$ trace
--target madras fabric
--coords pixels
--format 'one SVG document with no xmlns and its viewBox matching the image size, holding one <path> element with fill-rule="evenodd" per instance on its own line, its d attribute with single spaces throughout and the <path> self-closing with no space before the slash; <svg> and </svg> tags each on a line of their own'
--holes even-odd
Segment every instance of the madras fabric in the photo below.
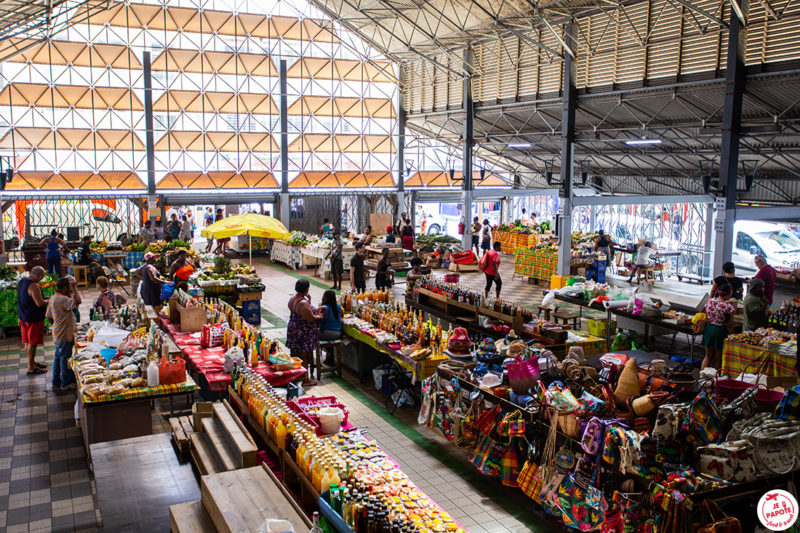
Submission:
<svg viewBox="0 0 800 533">
<path fill-rule="evenodd" d="M 514 232 L 508 232 L 496 230 L 493 233 L 494 240 L 500 242 L 502 247 L 501 249 L 503 253 L 514 254 L 521 249 L 526 249 L 537 245 L 539 241 L 539 237 L 538 234 L 521 234 Z"/>
<path fill-rule="evenodd" d="M 550 248 L 524 248 L 518 250 L 514 257 L 515 269 L 514 274 L 526 277 L 549 281 L 552 275 L 557 274 L 557 251 Z"/>
<path fill-rule="evenodd" d="M 435 373 L 440 363 L 450 358 L 446 356 L 436 357 L 430 357 L 422 361 L 416 361 L 407 356 L 401 354 L 390 350 L 385 347 L 378 345 L 376 339 L 354 327 L 350 325 L 343 324 L 343 332 L 354 339 L 364 343 L 373 348 L 392 357 L 401 367 L 411 372 L 414 382 L 421 381 L 429 377 Z"/>
<path fill-rule="evenodd" d="M 792 377 L 797 375 L 795 368 L 796 359 L 791 357 L 769 352 L 766 347 L 750 345 L 731 340 L 725 340 L 723 349 L 722 362 L 722 373 L 734 377 L 745 371 L 749 373 L 763 373 L 768 376 L 779 377 Z"/>
<path fill-rule="evenodd" d="M 231 375 L 223 371 L 225 349 L 221 346 L 210 348 L 203 348 L 200 344 L 199 334 L 193 333 L 182 333 L 177 325 L 172 323 L 162 314 L 159 318 L 162 329 L 172 337 L 188 364 L 190 369 L 202 375 L 206 381 L 211 391 L 226 391 L 231 381 Z M 308 370 L 303 368 L 288 370 L 275 370 L 274 366 L 266 362 L 260 360 L 254 371 L 264 377 L 272 386 L 281 387 L 304 376 Z"/>
<path fill-rule="evenodd" d="M 143 387 L 128 389 L 122 393 L 113 395 L 106 394 L 93 398 L 86 395 L 82 395 L 82 402 L 85 404 L 96 404 L 122 400 L 126 400 L 140 398 L 146 398 L 152 396 L 157 396 L 188 393 L 198 390 L 198 387 L 190 376 L 187 374 L 185 382 L 171 385 L 160 385 L 156 387 Z M 78 390 L 83 386 L 78 370 L 76 361 L 71 359 L 71 365 L 78 381 Z"/>
<path fill-rule="evenodd" d="M 527 460 L 524 465 L 517 478 L 517 484 L 522 491 L 528 496 L 532 498 L 534 493 L 533 489 L 535 488 L 535 481 L 534 476 L 539 466 L 531 460 Z"/>
<path fill-rule="evenodd" d="M 574 334 L 582 336 L 584 340 L 573 342 L 566 342 L 567 350 L 572 346 L 578 346 L 582 348 L 585 355 L 604 354 L 608 352 L 606 340 L 603 338 L 581 332 L 572 331 Z"/>
</svg>

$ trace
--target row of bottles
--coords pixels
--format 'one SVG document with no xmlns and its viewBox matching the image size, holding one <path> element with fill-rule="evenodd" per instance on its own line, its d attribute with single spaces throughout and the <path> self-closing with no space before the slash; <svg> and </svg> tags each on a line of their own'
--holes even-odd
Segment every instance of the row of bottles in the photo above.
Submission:
<svg viewBox="0 0 800 533">
<path fill-rule="evenodd" d="M 794 332 L 800 328 L 800 304 L 792 300 L 786 300 L 778 310 L 771 313 L 768 319 L 768 326 L 779 330 Z"/>
<path fill-rule="evenodd" d="M 522 316 L 525 321 L 533 320 L 534 316 L 533 310 L 507 300 L 484 296 L 483 292 L 462 284 L 447 283 L 441 278 L 430 276 L 426 276 L 417 281 L 417 286 L 459 302 L 484 308 L 490 309 L 496 312 L 511 316 Z"/>
<path fill-rule="evenodd" d="M 356 312 L 356 316 L 378 328 L 393 334 L 405 345 L 418 345 L 423 348 L 431 348 L 435 355 L 441 355 L 452 332 L 452 326 L 448 332 L 443 331 L 440 319 L 436 319 L 436 324 L 431 320 L 424 320 L 422 312 L 411 309 L 403 303 L 392 300 L 388 303 L 373 303 L 360 305 Z"/>
<path fill-rule="evenodd" d="M 424 497 L 403 472 L 395 468 L 386 469 L 386 456 L 358 431 L 321 437 L 316 434 L 315 428 L 276 393 L 263 377 L 246 367 L 237 367 L 232 374 L 232 387 L 242 399 L 251 415 L 277 447 L 289 454 L 319 493 L 329 489 L 331 505 L 357 533 L 415 533 L 423 528 L 445 530 L 437 527 L 453 520 L 438 508 L 429 510 L 426 518 L 422 518 L 419 507 L 406 508 L 398 495 L 407 494 L 417 502 Z M 359 455 L 356 450 L 373 449 L 367 457 Z M 455 533 L 461 531 L 453 524 L 446 529 Z"/>
<path fill-rule="evenodd" d="M 340 296 L 340 304 L 345 312 L 349 313 L 361 303 L 388 303 L 391 298 L 391 290 L 380 290 L 376 289 L 374 290 L 356 293 L 349 291 L 343 291 Z"/>
</svg>

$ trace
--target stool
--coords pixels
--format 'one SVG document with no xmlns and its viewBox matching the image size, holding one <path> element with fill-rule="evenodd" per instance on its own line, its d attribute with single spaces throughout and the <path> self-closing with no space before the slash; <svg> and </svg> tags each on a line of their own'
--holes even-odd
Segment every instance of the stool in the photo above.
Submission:
<svg viewBox="0 0 800 533">
<path fill-rule="evenodd" d="M 88 287 L 88 277 L 89 265 L 72 265 L 73 274 L 76 280 L 78 287 Z"/>
<path fill-rule="evenodd" d="M 316 350 L 314 363 L 309 362 L 309 377 L 313 378 L 313 373 L 316 368 L 316 380 L 321 379 L 322 374 L 326 372 L 336 373 L 337 376 L 341 378 L 342 374 L 342 354 L 343 344 L 340 338 L 335 340 L 320 340 Z M 326 347 L 333 349 L 335 362 L 333 367 L 322 366 L 322 354 Z"/>
<path fill-rule="evenodd" d="M 644 277 L 645 282 L 650 281 L 655 282 L 654 271 L 654 267 L 642 267 L 640 266 L 637 271 L 637 282 L 641 282 Z"/>
<path fill-rule="evenodd" d="M 542 316 L 543 315 L 544 320 L 549 322 L 550 321 L 551 309 L 548 307 L 539 305 L 538 308 L 538 316 Z"/>
<path fill-rule="evenodd" d="M 579 330 L 579 324 L 580 316 L 572 313 L 561 311 L 557 311 L 553 314 L 556 324 L 560 319 L 563 325 L 566 325 L 572 322 L 572 330 Z"/>
</svg>

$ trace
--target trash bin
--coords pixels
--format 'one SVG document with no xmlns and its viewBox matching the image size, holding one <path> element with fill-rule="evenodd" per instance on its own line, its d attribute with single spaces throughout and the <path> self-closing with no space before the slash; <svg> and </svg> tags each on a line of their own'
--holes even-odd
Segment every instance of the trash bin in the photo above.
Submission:
<svg viewBox="0 0 800 533">
<path fill-rule="evenodd" d="M 257 300 L 248 300 L 242 302 L 242 308 L 241 312 L 242 316 L 246 322 L 254 326 L 260 326 L 261 322 L 261 301 L 256 299 Z"/>
</svg>

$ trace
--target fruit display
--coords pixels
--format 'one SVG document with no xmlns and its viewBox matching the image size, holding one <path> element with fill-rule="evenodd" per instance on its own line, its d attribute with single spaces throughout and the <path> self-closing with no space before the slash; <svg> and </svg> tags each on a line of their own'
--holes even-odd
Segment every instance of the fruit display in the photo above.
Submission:
<svg viewBox="0 0 800 533">
<path fill-rule="evenodd" d="M 134 243 L 123 248 L 123 252 L 129 252 L 134 253 L 147 251 L 149 246 L 145 241 L 140 243 Z"/>
<path fill-rule="evenodd" d="M 108 245 L 108 241 L 100 241 L 98 242 L 91 242 L 89 246 L 92 253 L 101 254 L 105 254 L 107 250 Z"/>
<path fill-rule="evenodd" d="M 797 335 L 769 328 L 760 328 L 755 331 L 748 331 L 730 335 L 726 338 L 733 341 L 754 346 L 761 346 L 765 347 L 771 342 L 775 342 L 782 343 L 797 339 Z"/>
<path fill-rule="evenodd" d="M 310 243 L 311 236 L 303 232 L 297 231 L 292 231 L 290 239 L 286 241 L 286 244 L 290 246 L 305 246 Z"/>
<path fill-rule="evenodd" d="M 432 234 L 428 235 L 422 234 L 417 237 L 415 245 L 419 250 L 421 252 L 433 252 L 435 248 L 441 246 L 445 252 L 449 252 L 460 251 L 461 247 L 461 241 L 448 235 Z"/>
<path fill-rule="evenodd" d="M 177 239 L 175 239 L 168 243 L 163 244 L 162 251 L 167 251 L 182 248 L 187 249 L 187 251 L 191 249 L 191 243 Z"/>
<path fill-rule="evenodd" d="M 15 268 L 11 267 L 7 264 L 2 264 L 0 267 L 0 280 L 8 281 L 9 280 L 15 280 L 19 274 Z"/>
</svg>

